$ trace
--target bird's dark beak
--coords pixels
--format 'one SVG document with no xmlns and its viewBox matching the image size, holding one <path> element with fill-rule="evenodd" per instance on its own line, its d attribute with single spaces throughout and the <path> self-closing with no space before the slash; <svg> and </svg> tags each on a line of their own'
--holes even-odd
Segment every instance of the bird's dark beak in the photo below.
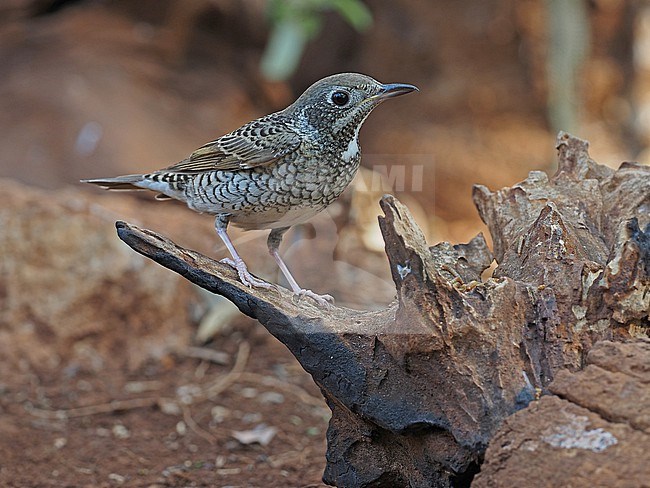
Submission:
<svg viewBox="0 0 650 488">
<path fill-rule="evenodd" d="M 386 84 L 382 85 L 380 92 L 374 96 L 370 97 L 371 100 L 380 101 L 385 99 L 394 97 L 402 95 L 409 93 L 413 91 L 420 91 L 416 86 L 410 84 L 398 83 L 393 83 L 391 84 Z"/>
</svg>

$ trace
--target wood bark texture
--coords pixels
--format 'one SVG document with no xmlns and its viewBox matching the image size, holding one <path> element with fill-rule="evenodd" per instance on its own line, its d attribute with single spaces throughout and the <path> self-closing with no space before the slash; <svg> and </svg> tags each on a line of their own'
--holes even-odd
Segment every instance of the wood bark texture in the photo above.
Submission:
<svg viewBox="0 0 650 488">
<path fill-rule="evenodd" d="M 604 339 L 619 341 L 647 337 L 650 320 L 650 167 L 624 162 L 616 172 L 589 159 L 587 143 L 561 132 L 557 142 L 559 169 L 551 179 L 543 172 L 532 172 L 524 182 L 495 192 L 476 185 L 473 199 L 493 238 L 493 254 L 481 234 L 466 244 L 440 243 L 430 248 L 408 209 L 392 196 L 385 196 L 380 203 L 384 215 L 379 220 L 396 289 L 396 300 L 383 311 L 364 312 L 335 307 L 323 310 L 306 299 L 296 302 L 289 291 L 249 289 L 241 284 L 232 268 L 196 252 L 181 248 L 164 237 L 118 221 L 118 234 L 129 246 L 207 290 L 227 297 L 244 313 L 260 321 L 279 340 L 286 345 L 318 385 L 332 411 L 324 482 L 343 487 L 431 487 L 468 486 L 482 461 L 488 444 L 506 418 L 541 396 L 561 369 L 580 371 L 593 344 Z M 491 278 L 480 277 L 495 259 L 499 265 Z"/>
</svg>

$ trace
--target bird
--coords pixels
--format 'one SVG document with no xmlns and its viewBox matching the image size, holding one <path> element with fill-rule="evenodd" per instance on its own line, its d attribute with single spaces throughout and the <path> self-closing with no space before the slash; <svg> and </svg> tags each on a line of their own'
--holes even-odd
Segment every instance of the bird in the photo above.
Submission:
<svg viewBox="0 0 650 488">
<path fill-rule="evenodd" d="M 229 224 L 248 230 L 270 229 L 267 243 L 268 249 L 296 296 L 309 297 L 322 306 L 328 306 L 335 301 L 331 295 L 321 295 L 299 286 L 278 251 L 283 235 L 292 226 L 304 223 L 334 202 L 352 181 L 360 165 L 361 151 L 358 139 L 361 126 L 372 110 L 385 100 L 419 90 L 416 86 L 404 83 L 383 84 L 371 77 L 360 73 L 340 73 L 323 78 L 310 86 L 288 107 L 250 122 L 231 132 L 201 146 L 180 162 L 154 172 L 80 181 L 111 190 L 150 190 L 158 193 L 156 199 L 175 199 L 185 203 L 190 209 L 215 216 L 215 229 L 232 257 L 221 260 L 235 268 L 242 283 L 247 286 L 267 289 L 275 286 L 252 275 L 227 234 Z"/>
</svg>

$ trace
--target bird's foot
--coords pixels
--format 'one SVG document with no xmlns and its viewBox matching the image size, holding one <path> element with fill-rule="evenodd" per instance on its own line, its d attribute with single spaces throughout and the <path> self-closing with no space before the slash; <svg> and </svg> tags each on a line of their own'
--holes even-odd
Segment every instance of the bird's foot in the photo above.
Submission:
<svg viewBox="0 0 650 488">
<path fill-rule="evenodd" d="M 220 262 L 231 266 L 237 271 L 240 279 L 243 284 L 249 287 L 261 288 L 266 289 L 270 289 L 275 288 L 273 285 L 266 282 L 255 277 L 249 272 L 245 263 L 242 259 L 234 260 L 227 258 L 223 258 Z"/>
<path fill-rule="evenodd" d="M 301 289 L 295 293 L 294 291 L 294 296 L 300 299 L 303 297 L 309 297 L 315 301 L 316 301 L 318 305 L 328 308 L 334 304 L 334 298 L 330 295 L 326 294 L 322 295 L 317 294 L 311 290 L 305 289 Z"/>
</svg>

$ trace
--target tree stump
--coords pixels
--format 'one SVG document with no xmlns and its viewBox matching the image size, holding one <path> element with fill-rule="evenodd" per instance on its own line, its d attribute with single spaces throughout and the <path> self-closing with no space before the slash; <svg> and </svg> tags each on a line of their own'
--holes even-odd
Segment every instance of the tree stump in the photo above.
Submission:
<svg viewBox="0 0 650 488">
<path fill-rule="evenodd" d="M 588 353 L 585 369 L 575 372 L 560 370 L 549 387 L 551 393 L 506 419 L 491 441 L 479 474 L 472 482 L 472 488 L 513 487 L 633 488 L 650 487 L 650 415 L 650 341 L 623 342 L 599 341 Z"/>
<path fill-rule="evenodd" d="M 591 161 L 586 142 L 561 133 L 558 138 L 559 169 L 551 179 L 543 172 L 531 172 L 526 181 L 494 193 L 481 186 L 474 187 L 474 201 L 494 240 L 494 255 L 481 234 L 466 244 L 440 243 L 430 248 L 408 209 L 392 196 L 385 196 L 380 203 L 384 216 L 379 218 L 397 294 L 396 301 L 382 311 L 364 312 L 335 307 L 325 310 L 305 300 L 295 303 L 289 290 L 254 290 L 241 285 L 233 269 L 201 254 L 183 248 L 154 233 L 118 221 L 118 236 L 135 250 L 212 292 L 224 295 L 286 345 L 318 385 L 333 413 L 327 435 L 327 463 L 323 479 L 328 484 L 350 487 L 387 486 L 431 487 L 468 486 L 480 465 L 489 442 L 505 419 L 543 394 L 560 369 L 580 370 L 592 345 L 602 339 L 620 341 L 647 336 L 650 325 L 650 168 L 625 162 L 615 171 Z M 499 264 L 492 277 L 482 280 L 481 276 L 494 259 Z"/>
</svg>

